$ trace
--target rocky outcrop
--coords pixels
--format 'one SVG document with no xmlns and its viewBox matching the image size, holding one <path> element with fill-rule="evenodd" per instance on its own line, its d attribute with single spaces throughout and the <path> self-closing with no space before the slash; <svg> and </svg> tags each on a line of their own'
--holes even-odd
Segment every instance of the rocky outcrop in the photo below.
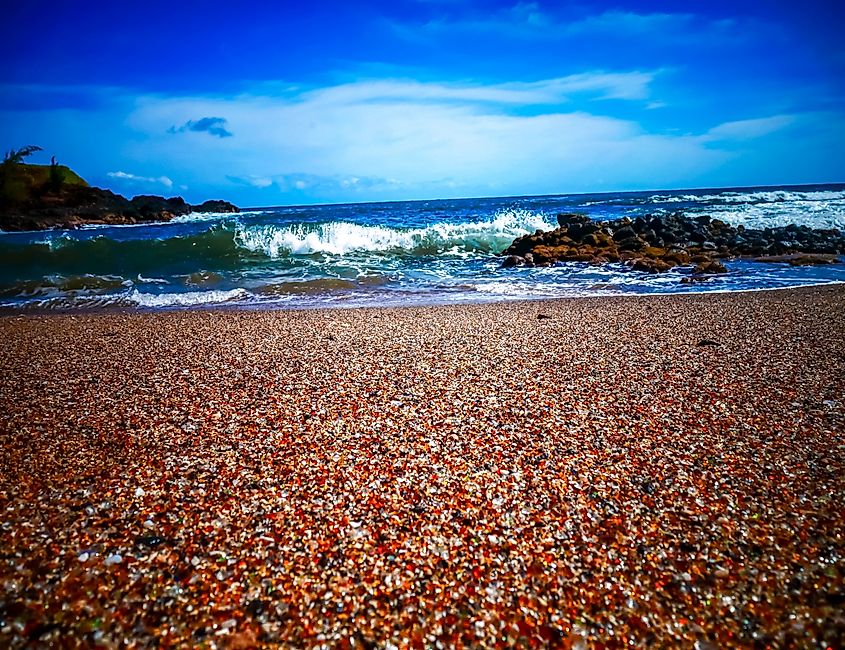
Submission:
<svg viewBox="0 0 845 650">
<path fill-rule="evenodd" d="M 193 212 L 214 213 L 237 213 L 241 210 L 233 204 L 222 200 L 209 200 L 197 205 L 193 206 Z"/>
<path fill-rule="evenodd" d="M 130 200 L 108 190 L 89 186 L 74 173 L 73 181 L 62 179 L 57 182 L 49 181 L 49 166 L 25 165 L 6 166 L 0 172 L 0 230 L 7 231 L 41 230 L 55 228 L 71 229 L 90 224 L 119 225 L 166 221 L 195 211 L 208 212 L 239 212 L 237 207 L 225 201 L 208 201 L 198 206 L 192 206 L 179 197 L 167 198 L 149 195 L 139 195 Z"/>
<path fill-rule="evenodd" d="M 780 261 L 796 264 L 838 261 L 837 256 L 845 251 L 845 236 L 837 229 L 817 229 L 792 225 L 779 228 L 747 229 L 742 226 L 734 227 L 720 220 L 704 215 L 691 218 L 680 213 L 666 215 L 616 219 L 612 221 L 594 221 L 582 214 L 560 214 L 557 218 L 559 227 L 551 231 L 539 231 L 516 239 L 503 253 L 503 267 L 528 266 L 546 266 L 561 262 L 586 262 L 596 264 L 622 261 L 638 271 L 653 273 L 663 272 L 678 266 L 692 266 L 694 278 L 703 278 L 728 271 L 719 258 L 746 257 L 763 261 Z"/>
</svg>

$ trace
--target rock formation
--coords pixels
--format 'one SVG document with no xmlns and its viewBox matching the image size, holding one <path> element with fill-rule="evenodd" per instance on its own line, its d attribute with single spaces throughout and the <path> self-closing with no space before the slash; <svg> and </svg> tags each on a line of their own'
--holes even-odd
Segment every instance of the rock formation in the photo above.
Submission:
<svg viewBox="0 0 845 650">
<path fill-rule="evenodd" d="M 130 224 L 165 221 L 194 212 L 239 212 L 237 207 L 225 201 L 208 201 L 198 206 L 191 206 L 180 197 L 165 198 L 160 196 L 140 195 L 130 200 L 108 190 L 89 186 L 83 179 L 64 166 L 54 166 L 3 163 L 0 167 L 0 230 L 9 231 L 38 230 L 54 228 L 75 228 L 89 224 Z"/>
<path fill-rule="evenodd" d="M 806 226 L 791 225 L 777 228 L 749 229 L 739 226 L 735 227 L 706 215 L 690 217 L 677 212 L 663 216 L 650 216 L 603 221 L 594 221 L 582 214 L 561 214 L 557 216 L 559 227 L 551 231 L 540 231 L 517 238 L 503 253 L 503 267 L 528 266 L 546 266 L 561 262 L 586 262 L 596 264 L 624 262 L 635 270 L 653 273 L 666 271 L 677 266 L 692 266 L 694 278 L 728 272 L 719 258 L 746 257 L 763 261 L 777 261 L 795 264 L 816 264 L 837 262 L 839 254 L 845 252 L 845 236 L 838 229 L 813 229 Z"/>
</svg>

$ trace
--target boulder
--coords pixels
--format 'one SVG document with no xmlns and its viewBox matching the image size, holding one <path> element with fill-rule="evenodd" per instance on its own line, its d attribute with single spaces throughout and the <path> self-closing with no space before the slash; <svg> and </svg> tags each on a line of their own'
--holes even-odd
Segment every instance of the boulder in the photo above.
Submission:
<svg viewBox="0 0 845 650">
<path fill-rule="evenodd" d="M 702 275 L 723 274 L 728 272 L 727 268 L 722 263 L 715 260 L 709 260 L 709 261 L 700 263 L 694 268 L 693 273 L 695 275 Z"/>
<path fill-rule="evenodd" d="M 588 236 L 599 231 L 599 227 L 590 221 L 589 223 L 574 223 L 567 226 L 567 235 L 572 239 L 576 241 L 583 241 L 584 237 Z"/>
<path fill-rule="evenodd" d="M 501 268 L 510 268 L 525 265 L 525 258 L 518 255 L 509 255 L 504 258 L 501 264 Z"/>
<path fill-rule="evenodd" d="M 637 234 L 633 227 L 627 225 L 620 228 L 613 233 L 613 239 L 618 242 L 629 239 L 637 237 Z"/>
<path fill-rule="evenodd" d="M 594 247 L 598 247 L 601 243 L 595 233 L 591 233 L 582 238 L 581 243 Z"/>
<path fill-rule="evenodd" d="M 557 220 L 560 227 L 567 227 L 574 224 L 582 224 L 590 221 L 589 217 L 583 214 L 573 213 L 562 213 L 557 215 Z"/>
<path fill-rule="evenodd" d="M 642 249 L 646 246 L 646 242 L 639 237 L 635 235 L 633 237 L 627 238 L 621 241 L 616 240 L 619 251 L 633 251 Z"/>
<path fill-rule="evenodd" d="M 672 268 L 672 265 L 660 259 L 652 258 L 640 258 L 633 261 L 632 268 L 636 271 L 640 271 L 652 273 L 657 273 L 666 271 Z"/>
</svg>

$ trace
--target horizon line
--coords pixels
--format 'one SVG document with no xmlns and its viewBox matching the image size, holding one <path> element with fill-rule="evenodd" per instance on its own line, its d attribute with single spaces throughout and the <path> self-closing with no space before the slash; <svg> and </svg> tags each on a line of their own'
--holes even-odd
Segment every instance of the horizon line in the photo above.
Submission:
<svg viewBox="0 0 845 650">
<path fill-rule="evenodd" d="M 306 207 L 320 207 L 354 205 L 382 205 L 394 203 L 418 203 L 436 201 L 459 201 L 495 199 L 553 198 L 558 197 L 569 197 L 614 194 L 632 194 L 668 192 L 717 190 L 722 191 L 752 189 L 817 187 L 826 186 L 845 186 L 845 180 L 832 182 L 746 185 L 683 187 L 636 190 L 606 190 L 598 192 L 582 192 L 535 194 L 523 194 L 488 196 L 443 197 L 437 198 L 383 200 L 367 201 L 347 201 L 312 203 L 285 204 L 258 206 L 247 206 L 238 209 L 246 211 Z M 209 199 L 213 200 L 227 200 L 225 199 Z"/>
</svg>

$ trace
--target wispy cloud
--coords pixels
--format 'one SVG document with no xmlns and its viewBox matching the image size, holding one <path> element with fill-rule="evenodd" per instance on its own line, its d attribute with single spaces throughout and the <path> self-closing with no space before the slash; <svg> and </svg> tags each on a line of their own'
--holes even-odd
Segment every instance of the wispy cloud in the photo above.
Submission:
<svg viewBox="0 0 845 650">
<path fill-rule="evenodd" d="M 150 177 L 142 176 L 120 171 L 115 172 L 108 172 L 107 176 L 111 178 L 135 184 L 156 185 L 161 185 L 167 188 L 172 188 L 173 182 L 168 176 Z"/>
<path fill-rule="evenodd" d="M 267 176 L 259 176 L 251 175 L 244 177 L 232 175 L 226 176 L 229 180 L 237 184 L 247 185 L 258 188 L 268 188 L 273 187 L 281 192 L 290 193 L 304 192 L 313 193 L 324 193 L 353 192 L 403 187 L 407 184 L 397 179 L 376 177 L 361 177 L 353 175 L 344 175 L 324 176 L 299 172 Z"/>
<path fill-rule="evenodd" d="M 457 17 L 448 15 L 419 24 L 411 24 L 400 22 L 391 22 L 390 26 L 394 33 L 407 40 L 418 41 L 432 34 L 461 31 L 466 32 L 504 32 L 516 37 L 534 34 L 547 29 L 555 24 L 554 18 L 541 10 L 537 2 L 519 2 L 514 5 L 481 15 L 462 15 Z"/>
<path fill-rule="evenodd" d="M 580 33 L 624 33 L 624 34 L 665 32 L 667 30 L 684 30 L 696 21 L 696 16 L 689 13 L 653 13 L 643 14 L 634 12 L 617 10 L 611 10 L 598 14 L 594 14 L 566 24 L 566 29 L 569 34 Z"/>
<path fill-rule="evenodd" d="M 543 8 L 537 2 L 519 2 L 514 5 L 484 14 L 452 14 L 415 24 L 400 22 L 390 23 L 391 30 L 398 36 L 408 41 L 421 41 L 433 36 L 454 35 L 458 33 L 493 33 L 509 39 L 538 39 L 558 41 L 574 37 L 603 35 L 614 40 L 646 37 L 665 42 L 699 42 L 718 37 L 739 37 L 748 30 L 738 29 L 738 21 L 734 19 L 713 19 L 686 12 L 663 12 L 641 13 L 616 9 L 577 17 L 561 15 Z"/>
<path fill-rule="evenodd" d="M 273 179 L 269 177 L 251 174 L 243 176 L 229 174 L 225 177 L 235 184 L 247 186 L 260 189 L 269 187 L 273 185 Z"/>
<path fill-rule="evenodd" d="M 219 117 L 204 117 L 197 120 L 189 120 L 179 127 L 171 126 L 168 130 L 169 133 L 182 133 L 187 131 L 200 132 L 205 132 L 209 134 L 221 138 L 230 137 L 234 134 L 227 130 L 227 119 Z"/>
<path fill-rule="evenodd" d="M 705 140 L 718 141 L 741 141 L 759 138 L 783 129 L 789 126 L 795 122 L 795 117 L 791 115 L 777 115 L 775 116 L 727 122 L 710 129 L 703 136 Z"/>
<path fill-rule="evenodd" d="M 649 93 L 649 86 L 660 71 L 642 71 L 620 72 L 593 71 L 568 76 L 529 82 L 515 82 L 495 84 L 451 83 L 439 83 L 397 79 L 387 79 L 358 82 L 327 87 L 304 93 L 298 97 L 299 101 L 313 102 L 318 104 L 387 103 L 407 101 L 416 103 L 424 102 L 487 103 L 529 106 L 534 105 L 551 105 L 567 101 L 576 95 L 602 99 L 621 99 L 636 100 L 645 99 Z"/>
</svg>

